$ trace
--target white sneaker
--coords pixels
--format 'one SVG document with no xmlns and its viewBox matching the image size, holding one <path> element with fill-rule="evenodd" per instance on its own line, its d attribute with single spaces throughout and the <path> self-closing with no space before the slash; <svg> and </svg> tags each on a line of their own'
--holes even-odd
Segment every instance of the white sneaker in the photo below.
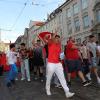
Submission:
<svg viewBox="0 0 100 100">
<path fill-rule="evenodd" d="M 89 72 L 87 75 L 86 73 L 86 77 L 89 78 L 87 79 L 91 81 L 92 80 Z"/>
<path fill-rule="evenodd" d="M 21 78 L 21 81 L 25 80 L 25 78 Z"/>
<path fill-rule="evenodd" d="M 46 90 L 47 95 L 50 96 L 51 94 L 50 90 Z"/>
<path fill-rule="evenodd" d="M 99 85 L 100 83 L 100 78 L 98 76 L 97 81 Z"/>
<path fill-rule="evenodd" d="M 74 96 L 76 94 L 74 93 L 68 92 L 65 94 L 67 98 L 70 98 Z"/>
<path fill-rule="evenodd" d="M 32 80 L 28 79 L 26 80 L 29 82 Z"/>
<path fill-rule="evenodd" d="M 18 78 L 17 78 L 14 80 L 18 81 Z"/>
</svg>

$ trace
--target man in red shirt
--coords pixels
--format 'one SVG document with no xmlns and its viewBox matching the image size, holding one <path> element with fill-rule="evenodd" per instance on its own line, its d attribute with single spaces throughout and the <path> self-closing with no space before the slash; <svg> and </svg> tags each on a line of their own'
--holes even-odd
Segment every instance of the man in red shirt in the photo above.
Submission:
<svg viewBox="0 0 100 100">
<path fill-rule="evenodd" d="M 50 82 L 54 73 L 56 74 L 65 92 L 66 97 L 69 98 L 73 96 L 75 94 L 70 92 L 69 93 L 69 88 L 67 86 L 65 78 L 64 79 L 63 67 L 60 61 L 61 46 L 60 41 L 60 36 L 58 35 L 54 35 L 53 34 L 52 39 L 51 38 L 49 42 L 48 40 L 48 60 L 47 67 L 47 71 L 46 75 L 47 73 L 46 78 L 47 76 L 46 85 L 46 91 L 47 95 L 51 95 L 50 88 Z"/>
<path fill-rule="evenodd" d="M 91 83 L 85 80 L 87 79 L 85 79 L 83 73 L 82 72 L 81 59 L 82 61 L 81 57 L 82 58 L 77 45 L 76 46 L 75 39 L 71 37 L 70 37 L 68 42 L 66 46 L 66 54 L 65 52 L 66 56 L 65 54 L 66 58 L 66 62 L 68 69 L 68 82 L 70 86 L 71 84 L 70 80 L 71 81 L 70 77 L 71 79 L 71 73 L 75 71 L 77 71 L 79 76 L 83 82 L 83 86 L 87 86 Z"/>
</svg>

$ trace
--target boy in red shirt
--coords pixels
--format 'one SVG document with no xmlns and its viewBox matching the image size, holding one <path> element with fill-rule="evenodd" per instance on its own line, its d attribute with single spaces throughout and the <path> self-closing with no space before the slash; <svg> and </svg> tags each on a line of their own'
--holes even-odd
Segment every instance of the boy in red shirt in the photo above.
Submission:
<svg viewBox="0 0 100 100">
<path fill-rule="evenodd" d="M 73 96 L 75 94 L 70 92 L 69 93 L 69 88 L 67 86 L 66 81 L 64 77 L 63 67 L 60 61 L 61 46 L 60 41 L 60 36 L 58 35 L 53 35 L 51 40 L 49 41 L 48 42 L 48 58 L 47 69 L 47 73 L 46 77 L 47 75 L 46 86 L 46 91 L 47 95 L 51 95 L 50 88 L 50 82 L 54 73 L 56 74 L 65 92 L 66 97 L 69 98 Z"/>
</svg>

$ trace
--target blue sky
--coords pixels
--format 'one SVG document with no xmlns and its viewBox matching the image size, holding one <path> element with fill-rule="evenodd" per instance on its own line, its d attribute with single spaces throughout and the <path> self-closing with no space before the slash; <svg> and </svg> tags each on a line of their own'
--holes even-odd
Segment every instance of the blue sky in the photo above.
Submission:
<svg viewBox="0 0 100 100">
<path fill-rule="evenodd" d="M 30 20 L 40 20 L 42 21 L 47 18 L 47 13 L 50 13 L 51 12 L 58 7 L 58 5 L 62 4 L 65 0 L 0 0 L 0 28 L 3 29 L 5 29 L 3 30 L 1 30 L 1 36 L 3 41 L 7 42 L 11 40 L 13 42 L 15 41 L 18 36 L 24 33 L 25 26 L 26 27 L 28 27 Z M 26 1 L 28 1 L 27 4 L 25 8 L 20 16 L 16 22 L 16 20 L 19 14 L 25 5 L 24 5 Z M 38 5 L 32 5 L 32 1 L 35 4 L 40 4 Z M 4 30 L 13 30 L 11 31 L 4 31 Z"/>
</svg>

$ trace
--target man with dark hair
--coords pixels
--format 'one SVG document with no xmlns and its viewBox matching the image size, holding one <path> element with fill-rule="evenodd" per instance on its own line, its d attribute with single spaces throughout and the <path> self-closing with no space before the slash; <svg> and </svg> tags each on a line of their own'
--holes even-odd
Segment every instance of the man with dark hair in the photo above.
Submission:
<svg viewBox="0 0 100 100">
<path fill-rule="evenodd" d="M 83 83 L 82 82 L 83 86 L 87 86 L 91 83 L 87 81 L 86 80 L 82 72 L 81 59 L 80 61 L 81 56 L 79 50 L 78 51 L 78 46 L 76 45 L 75 40 L 73 37 L 70 37 L 68 42 L 66 46 L 66 56 L 65 54 L 66 58 L 66 62 L 68 70 L 68 84 L 71 85 L 71 73 L 75 71 L 77 71 L 77 72 Z"/>
<path fill-rule="evenodd" d="M 96 37 L 93 35 L 89 35 L 89 39 L 94 38 Z"/>
<path fill-rule="evenodd" d="M 22 43 L 19 45 L 24 46 L 25 46 L 25 43 Z"/>
<path fill-rule="evenodd" d="M 15 79 L 17 75 L 18 72 L 16 64 L 17 60 L 17 53 L 15 51 L 15 44 L 10 44 L 10 50 L 7 54 L 7 63 L 10 67 L 10 70 L 7 77 L 7 87 L 11 87 L 13 82 L 14 83 L 15 83 Z"/>
<path fill-rule="evenodd" d="M 30 81 L 30 77 L 29 64 L 29 57 L 28 52 L 25 46 L 25 43 L 21 43 L 20 46 L 20 51 L 21 65 L 21 70 L 22 76 L 21 80 L 25 80 L 25 76 L 26 76 L 27 77 L 27 81 Z M 26 75 L 25 75 L 25 71 L 26 71 Z"/>
<path fill-rule="evenodd" d="M 90 70 L 93 70 L 95 75 L 96 75 L 97 81 L 100 85 L 100 80 L 97 70 L 97 52 L 99 52 L 97 48 L 96 41 L 96 39 L 94 35 L 90 35 L 89 37 L 89 41 L 87 45 L 88 51 L 88 57 L 90 64 Z M 90 78 L 90 73 L 88 75 Z"/>
<path fill-rule="evenodd" d="M 69 93 L 69 88 L 67 86 L 66 81 L 64 76 L 63 67 L 60 61 L 61 46 L 60 41 L 60 36 L 53 34 L 52 38 L 48 41 L 48 53 L 49 51 L 48 60 L 47 67 L 47 71 L 46 75 L 47 73 L 46 78 L 47 78 L 46 83 L 46 91 L 47 95 L 51 95 L 50 88 L 50 83 L 52 82 L 50 82 L 54 73 L 56 74 L 64 90 L 66 97 L 69 98 L 73 96 L 75 94 L 70 92 Z"/>
</svg>

